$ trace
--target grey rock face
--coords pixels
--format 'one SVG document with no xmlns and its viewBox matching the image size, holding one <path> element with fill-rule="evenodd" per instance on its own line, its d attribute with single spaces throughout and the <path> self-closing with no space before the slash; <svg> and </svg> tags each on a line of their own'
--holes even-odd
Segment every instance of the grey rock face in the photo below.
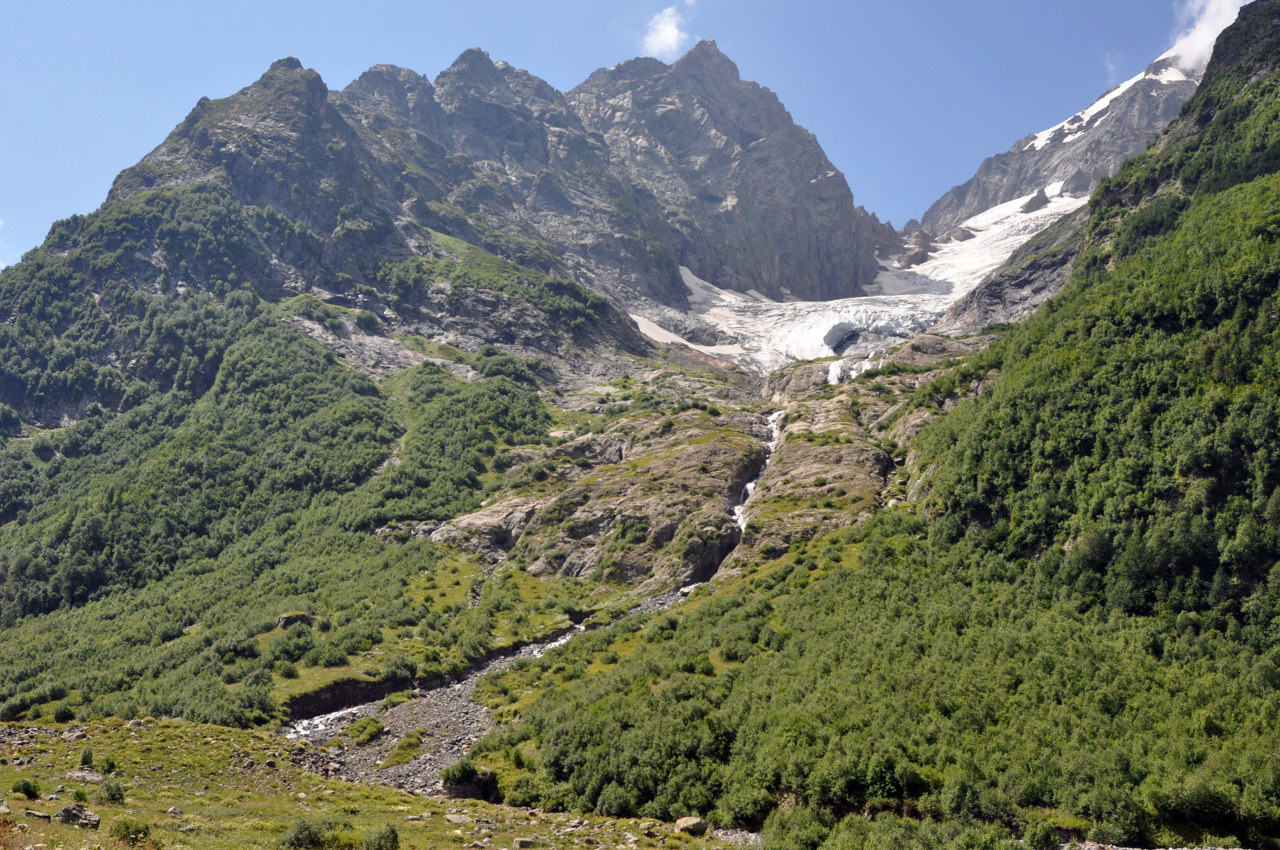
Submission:
<svg viewBox="0 0 1280 850">
<path fill-rule="evenodd" d="M 1141 78 L 1103 105 L 1102 101 L 1050 131 L 1021 139 L 1010 150 L 987 159 L 972 179 L 954 188 L 932 205 L 922 218 L 923 228 L 938 235 L 991 207 L 1038 192 L 1052 183 L 1064 180 L 1063 193 L 1075 196 L 1087 195 L 1103 178 L 1113 175 L 1126 160 L 1146 149 L 1147 144 L 1167 127 L 1196 90 L 1202 71 L 1180 69 L 1177 57 L 1167 57 L 1150 65 Z"/>
<path fill-rule="evenodd" d="M 375 284 L 384 263 L 430 252 L 431 230 L 454 236 L 524 266 L 577 281 L 624 302 L 687 306 L 677 266 L 687 264 L 704 277 L 729 288 L 817 299 L 855 295 L 875 276 L 874 250 L 896 238 L 889 228 L 853 205 L 852 193 L 811 135 L 797 126 L 770 91 L 739 79 L 736 66 L 706 42 L 673 65 L 643 59 L 597 73 L 567 97 L 535 76 L 472 48 L 433 81 L 400 67 L 376 65 L 342 91 L 333 91 L 296 59 L 280 60 L 252 85 L 221 101 L 204 99 L 158 148 L 116 179 L 109 201 L 150 190 L 212 182 L 229 188 L 237 201 L 284 215 L 287 227 L 261 234 L 264 262 L 252 273 L 261 289 L 282 295 L 319 286 L 335 296 Z"/>
<path fill-rule="evenodd" d="M 1072 264 L 1079 251 L 1082 232 L 1088 216 L 1088 208 L 1084 207 L 1034 237 L 1019 249 L 1004 266 L 953 305 L 933 329 L 937 332 L 952 334 L 975 334 L 992 325 L 1016 322 L 1029 316 L 1037 307 L 1062 290 L 1069 281 Z"/>
<path fill-rule="evenodd" d="M 858 295 L 876 276 L 875 249 L 892 245 L 897 240 L 891 229 L 853 203 L 852 191 L 811 134 L 794 123 L 773 92 L 740 78 L 737 67 L 711 42 L 703 41 L 670 67 L 654 59 L 638 59 L 596 72 L 567 95 L 586 128 L 603 136 L 613 163 L 634 184 L 659 201 L 681 262 L 711 284 L 738 291 L 756 290 L 774 298 L 826 299 Z"/>
</svg>

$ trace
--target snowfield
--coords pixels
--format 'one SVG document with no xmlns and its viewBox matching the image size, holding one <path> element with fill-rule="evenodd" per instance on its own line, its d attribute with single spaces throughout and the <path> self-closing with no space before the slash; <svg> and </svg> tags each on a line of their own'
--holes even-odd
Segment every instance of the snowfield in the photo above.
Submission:
<svg viewBox="0 0 1280 850">
<path fill-rule="evenodd" d="M 659 343 L 678 343 L 732 361 L 759 373 L 768 373 L 793 361 L 842 356 L 832 364 L 829 377 L 833 384 L 872 367 L 890 346 L 928 330 L 954 302 L 968 293 L 1008 259 L 1027 239 L 1086 203 L 1087 198 L 1061 195 L 1061 182 L 1044 188 L 1050 204 L 1029 213 L 1022 210 L 1035 195 L 1030 195 L 987 210 L 962 225 L 973 237 L 939 244 L 927 261 L 905 270 L 887 261 L 870 295 L 826 302 L 774 301 L 755 293 L 747 294 L 720 289 L 681 268 L 683 280 L 690 293 L 690 313 L 735 338 L 735 345 L 704 346 L 692 344 L 640 314 L 631 314 L 644 334 Z"/>
</svg>

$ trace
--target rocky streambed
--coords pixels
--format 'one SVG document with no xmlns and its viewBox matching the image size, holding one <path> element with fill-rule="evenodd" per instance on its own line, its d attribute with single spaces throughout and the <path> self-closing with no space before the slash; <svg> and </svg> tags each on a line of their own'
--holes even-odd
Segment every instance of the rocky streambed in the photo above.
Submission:
<svg viewBox="0 0 1280 850">
<path fill-rule="evenodd" d="M 352 781 L 381 784 L 416 793 L 431 794 L 441 793 L 440 771 L 462 759 L 472 744 L 495 727 L 491 712 L 474 700 L 475 684 L 486 674 L 505 669 L 520 659 L 536 658 L 593 628 L 576 624 L 549 635 L 546 639 L 492 655 L 455 679 L 415 689 L 408 701 L 387 707 L 381 698 L 313 717 L 296 720 L 281 727 L 280 734 L 291 740 L 303 740 L 315 745 L 300 752 L 295 758 L 313 772 Z M 328 746 L 345 728 L 365 718 L 376 718 L 384 730 L 368 744 L 356 745 L 344 740 L 341 745 Z M 684 599 L 697 585 L 645 600 L 630 611 L 627 616 L 662 611 Z M 422 737 L 416 757 L 403 765 L 382 766 L 401 741 L 415 732 Z"/>
</svg>

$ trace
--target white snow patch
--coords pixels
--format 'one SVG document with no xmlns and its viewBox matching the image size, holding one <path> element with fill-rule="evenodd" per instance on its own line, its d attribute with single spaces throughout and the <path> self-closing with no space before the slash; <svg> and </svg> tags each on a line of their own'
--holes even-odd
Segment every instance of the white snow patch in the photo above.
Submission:
<svg viewBox="0 0 1280 850">
<path fill-rule="evenodd" d="M 1151 75 L 1151 79 L 1161 83 L 1168 84 L 1191 80 L 1185 72 L 1177 67 L 1170 67 L 1161 71 L 1157 74 Z"/>
</svg>

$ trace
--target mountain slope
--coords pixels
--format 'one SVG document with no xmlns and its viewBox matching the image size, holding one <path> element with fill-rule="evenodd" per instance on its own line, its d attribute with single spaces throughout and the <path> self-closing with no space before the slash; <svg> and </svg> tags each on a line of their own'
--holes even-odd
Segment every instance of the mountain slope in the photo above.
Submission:
<svg viewBox="0 0 1280 850">
<path fill-rule="evenodd" d="M 785 847 L 996 846 L 1017 836 L 1037 847 L 1071 836 L 1133 846 L 1279 846 L 1280 764 L 1277 760 L 1280 482 L 1277 441 L 1280 262 L 1276 114 L 1280 102 L 1280 1 L 1256 0 L 1222 36 L 1201 90 L 1166 137 L 1099 190 L 1069 287 L 1026 322 L 944 376 L 910 389 L 905 363 L 788 402 L 787 420 L 810 421 L 823 397 L 854 416 L 829 424 L 824 440 L 892 439 L 906 466 L 887 485 L 901 506 L 878 512 L 863 528 L 815 539 L 670 615 L 630 622 L 492 683 L 490 703 L 518 722 L 478 746 L 473 757 L 496 770 L 513 799 L 656 817 L 694 809 L 724 822 L 763 824 L 767 843 Z M 906 399 L 885 417 L 868 400 L 896 394 Z"/>
<path fill-rule="evenodd" d="M 1017 198 L 1033 195 L 1048 187 L 1051 194 L 1089 195 L 1101 179 L 1113 175 L 1126 160 L 1137 154 L 1177 116 L 1184 103 L 1192 97 L 1204 71 L 1173 54 L 1165 54 L 1140 73 L 1103 95 L 1097 102 L 1056 126 L 1018 141 L 1009 151 L 985 160 L 971 179 L 949 191 L 931 206 L 921 218 L 921 226 L 930 233 L 944 235 L 978 213 Z"/>
</svg>

